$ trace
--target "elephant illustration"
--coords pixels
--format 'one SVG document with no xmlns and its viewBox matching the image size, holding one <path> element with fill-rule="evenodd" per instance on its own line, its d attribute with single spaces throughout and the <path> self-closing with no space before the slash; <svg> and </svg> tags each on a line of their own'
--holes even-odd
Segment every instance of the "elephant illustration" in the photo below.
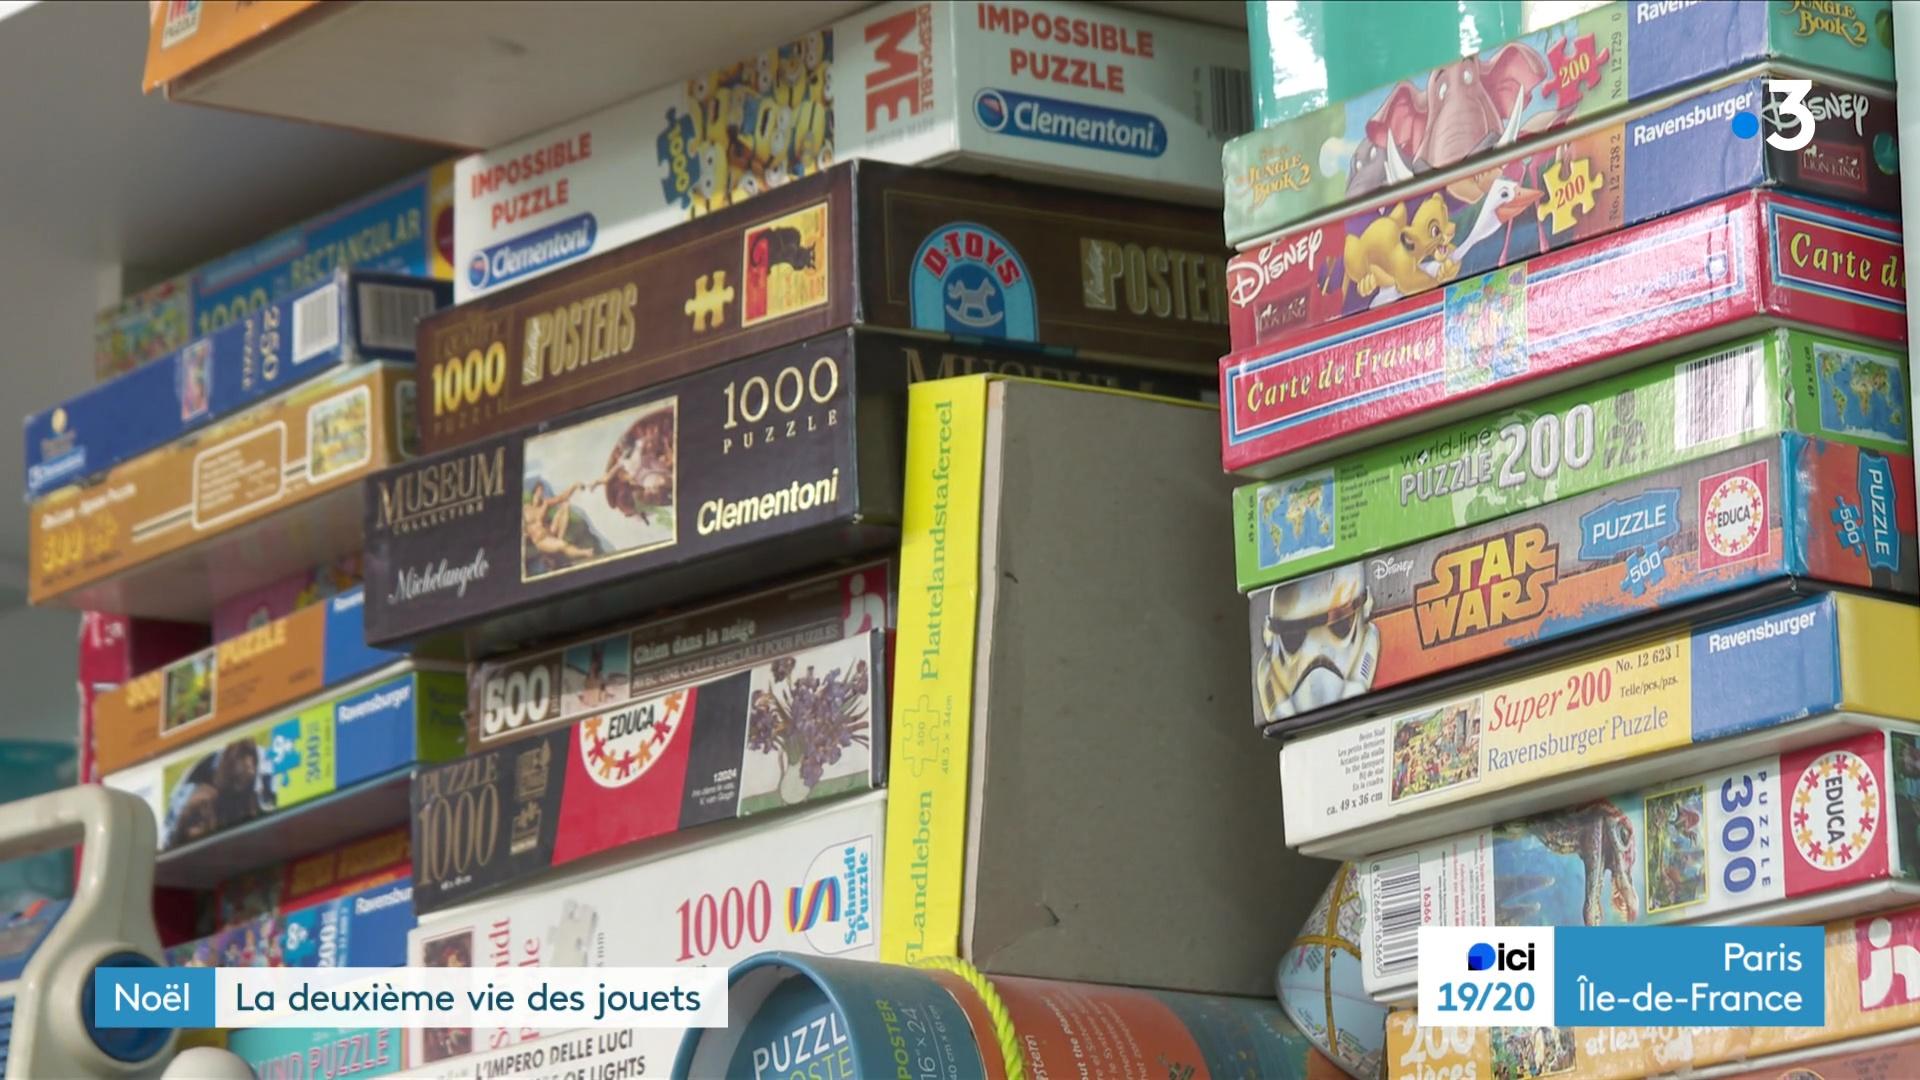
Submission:
<svg viewBox="0 0 1920 1080">
<path fill-rule="evenodd" d="M 1550 73 L 1547 62 L 1538 50 L 1524 43 L 1510 43 L 1486 56 L 1468 57 L 1434 70 L 1423 87 L 1408 79 L 1397 84 L 1365 126 L 1365 137 L 1355 150 L 1349 172 L 1347 195 L 1354 196 L 1428 172 L 1443 169 L 1486 151 L 1515 142 L 1521 135 L 1547 130 L 1563 121 L 1571 110 L 1550 110 L 1526 117 L 1526 107 L 1534 91 Z M 1454 192 L 1462 198 L 1477 198 L 1481 192 Z"/>
</svg>

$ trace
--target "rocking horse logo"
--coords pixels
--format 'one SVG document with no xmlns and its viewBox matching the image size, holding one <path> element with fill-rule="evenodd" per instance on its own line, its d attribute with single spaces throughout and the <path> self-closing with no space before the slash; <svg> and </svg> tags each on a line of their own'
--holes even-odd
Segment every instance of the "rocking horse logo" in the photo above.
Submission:
<svg viewBox="0 0 1920 1080">
<path fill-rule="evenodd" d="M 936 229 L 919 245 L 911 273 L 911 314 L 914 327 L 967 337 L 1017 341 L 1037 340 L 1037 308 L 1032 283 L 1025 263 L 1013 245 L 991 229 L 973 223 L 955 222 Z"/>
</svg>

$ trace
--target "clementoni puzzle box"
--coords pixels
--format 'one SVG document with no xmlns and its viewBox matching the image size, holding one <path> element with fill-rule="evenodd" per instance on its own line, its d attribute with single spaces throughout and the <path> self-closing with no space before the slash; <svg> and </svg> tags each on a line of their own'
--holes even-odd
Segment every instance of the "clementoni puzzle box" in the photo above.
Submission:
<svg viewBox="0 0 1920 1080">
<path fill-rule="evenodd" d="M 1475 676 L 1525 663 L 1525 650 L 1570 638 L 1591 644 L 1646 626 L 1645 616 L 1699 600 L 1737 603 L 1744 590 L 1820 581 L 1912 597 L 1920 588 L 1911 458 L 1788 433 L 1255 591 L 1248 598 L 1256 726 L 1275 734 L 1298 731 L 1382 707 L 1367 697 L 1408 683 L 1401 696 L 1430 689 L 1435 678 L 1469 666 Z"/>
<path fill-rule="evenodd" d="M 1894 80 L 1890 6 L 1882 0 L 1827 5 L 1759 0 L 1671 5 L 1620 0 L 1368 92 L 1251 132 L 1228 143 L 1224 156 L 1227 240 L 1236 247 L 1388 189 L 1402 189 L 1427 175 L 1467 167 L 1510 146 L 1535 143 L 1568 128 L 1758 62 L 1778 60 L 1888 85 Z"/>
<path fill-rule="evenodd" d="M 1279 233 L 1232 258 L 1227 269 L 1232 345 L 1241 351 L 1435 289 L 1740 191 L 1777 186 L 1890 213 L 1900 208 L 1894 103 L 1885 90 L 1823 77 L 1814 79 L 1806 104 L 1813 127 L 1807 148 L 1783 151 L 1751 131 L 1743 138 L 1733 118 L 1766 113 L 1770 132 L 1797 134 L 1774 99 L 1771 84 L 1797 72 L 1764 67 L 1760 72 L 1604 126 L 1580 128 L 1548 145 L 1517 147 L 1472 168 L 1363 204 L 1327 222 Z"/>
<path fill-rule="evenodd" d="M 463 305 L 422 323 L 420 426 L 425 449 L 434 452 L 853 324 L 918 333 L 930 353 L 938 341 L 1021 347 L 1030 360 L 1109 378 L 1132 371 L 1138 380 L 1209 374 L 1226 344 L 1224 270 L 1216 221 L 1197 209 L 866 162 L 849 162 L 754 200 L 586 260 L 552 275 Z"/>
<path fill-rule="evenodd" d="M 465 300 L 754 198 L 853 158 L 921 164 L 1218 205 L 1220 146 L 1248 128 L 1247 44 L 1237 32 L 1105 5 L 1014 2 L 884 3 L 800 38 L 457 163 L 455 215 L 456 300 Z M 1194 220 L 1211 220 L 1209 254 L 1218 247 L 1218 217 L 1195 209 Z"/>
<path fill-rule="evenodd" d="M 1906 453 L 1910 444 L 1909 379 L 1905 351 L 1864 345 L 1802 331 L 1773 330 L 1403 439 L 1268 481 L 1241 485 L 1234 494 L 1237 579 L 1243 592 L 1299 577 L 1313 571 L 1639 477 L 1736 446 L 1792 431 L 1889 453 Z"/>
<path fill-rule="evenodd" d="M 1382 716 L 1306 734 L 1280 750 L 1287 843 L 1315 856 L 1362 860 L 1408 846 L 1771 754 L 1785 753 L 1898 722 L 1920 721 L 1920 679 L 1912 668 L 1880 659 L 1920 645 L 1920 610 L 1908 602 L 1830 592 L 1739 616 L 1706 620 L 1451 694 L 1429 697 Z"/>
<path fill-rule="evenodd" d="M 1382 441 L 1769 327 L 1790 324 L 1861 340 L 1900 343 L 1906 339 L 1904 254 L 1897 220 L 1773 192 L 1749 192 L 1343 319 L 1336 326 L 1288 334 L 1272 344 L 1235 353 L 1220 361 L 1222 460 L 1228 470 L 1261 479 Z"/>
<path fill-rule="evenodd" d="M 1411 1004 L 1415 995 L 1418 929 L 1425 926 L 1620 926 L 1684 922 L 1805 924 L 1920 901 L 1915 845 L 1920 843 L 1920 737 L 1910 731 L 1870 731 L 1838 741 L 1766 756 L 1377 856 L 1363 862 L 1358 872 L 1371 926 L 1363 966 L 1366 989 L 1376 1000 Z"/>
</svg>

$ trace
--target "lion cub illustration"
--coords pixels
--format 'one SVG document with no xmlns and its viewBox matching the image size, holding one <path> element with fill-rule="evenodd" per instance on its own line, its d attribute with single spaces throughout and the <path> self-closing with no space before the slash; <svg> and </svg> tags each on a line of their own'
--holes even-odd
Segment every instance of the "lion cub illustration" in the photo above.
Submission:
<svg viewBox="0 0 1920 1080">
<path fill-rule="evenodd" d="M 1390 288 L 1395 296 L 1411 295 L 1434 287 L 1456 276 L 1460 266 L 1451 256 L 1456 227 L 1449 217 L 1444 198 L 1438 192 L 1420 204 L 1409 222 L 1404 202 L 1371 223 L 1358 236 L 1349 236 L 1345 243 L 1345 273 L 1348 281 L 1362 297 L 1372 296 L 1384 288 Z"/>
</svg>

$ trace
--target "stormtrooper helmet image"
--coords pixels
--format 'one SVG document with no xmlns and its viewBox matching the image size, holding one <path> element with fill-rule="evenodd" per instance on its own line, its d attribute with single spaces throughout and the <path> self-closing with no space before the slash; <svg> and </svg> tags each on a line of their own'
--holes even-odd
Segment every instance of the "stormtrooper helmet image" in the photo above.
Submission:
<svg viewBox="0 0 1920 1080">
<path fill-rule="evenodd" d="M 1254 666 L 1254 695 L 1264 722 L 1281 721 L 1369 690 L 1376 672 L 1380 643 L 1378 630 L 1369 622 L 1373 604 L 1360 564 L 1351 564 L 1275 587 L 1270 593 L 1269 608 L 1262 629 L 1264 650 Z"/>
</svg>

